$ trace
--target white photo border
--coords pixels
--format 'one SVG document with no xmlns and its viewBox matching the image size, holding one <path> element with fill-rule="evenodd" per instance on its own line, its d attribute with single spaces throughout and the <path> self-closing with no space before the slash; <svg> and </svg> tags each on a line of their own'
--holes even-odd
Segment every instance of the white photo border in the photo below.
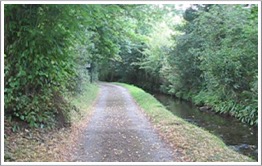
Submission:
<svg viewBox="0 0 262 166">
<path fill-rule="evenodd" d="M 261 1 L 255 0 L 257 1 L 130 1 L 125 1 L 1 1 L 1 62 L 1 122 L 1 165 L 261 165 Z M 258 123 L 258 162 L 132 162 L 80 162 L 82 163 L 76 162 L 5 162 L 4 159 L 4 27 L 4 4 L 257 4 L 258 6 L 258 118 L 259 116 Z"/>
</svg>

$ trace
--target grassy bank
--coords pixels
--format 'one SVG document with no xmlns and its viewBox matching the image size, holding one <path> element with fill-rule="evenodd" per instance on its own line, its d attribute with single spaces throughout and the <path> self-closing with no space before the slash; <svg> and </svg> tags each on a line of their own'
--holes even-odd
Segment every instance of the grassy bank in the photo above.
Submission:
<svg viewBox="0 0 262 166">
<path fill-rule="evenodd" d="M 92 106 L 98 94 L 99 88 L 96 84 L 87 84 L 83 89 L 82 93 L 76 96 L 68 97 L 68 101 L 75 106 L 77 111 L 71 111 L 69 114 L 71 122 L 71 126 L 62 128 L 46 129 L 34 128 L 36 129 L 29 128 L 25 129 L 21 129 L 13 133 L 11 130 L 6 130 L 6 123 L 5 126 L 4 153 L 4 157 L 6 162 L 10 161 L 21 162 L 57 162 L 70 161 L 71 153 L 69 153 L 77 147 L 77 141 L 82 132 L 83 126 L 87 124 L 88 118 L 92 111 Z"/>
<path fill-rule="evenodd" d="M 225 145 L 223 141 L 214 135 L 203 129 L 189 123 L 178 117 L 174 115 L 170 112 L 158 101 L 151 95 L 147 93 L 141 89 L 131 85 L 120 83 L 115 83 L 126 88 L 127 88 L 135 100 L 149 118 L 164 139 L 165 139 L 175 148 L 182 152 L 185 157 L 185 161 L 204 162 L 255 162 L 255 161 L 246 156 L 238 153 L 230 149 Z"/>
<path fill-rule="evenodd" d="M 79 123 L 83 118 L 87 117 L 87 115 L 91 113 L 90 108 L 90 107 L 95 100 L 98 94 L 99 88 L 97 84 L 89 84 L 83 89 L 82 93 L 81 93 L 76 96 L 72 97 L 71 103 L 76 106 L 76 107 L 78 111 L 72 111 L 70 114 L 71 121 L 73 125 L 75 125 Z"/>
</svg>

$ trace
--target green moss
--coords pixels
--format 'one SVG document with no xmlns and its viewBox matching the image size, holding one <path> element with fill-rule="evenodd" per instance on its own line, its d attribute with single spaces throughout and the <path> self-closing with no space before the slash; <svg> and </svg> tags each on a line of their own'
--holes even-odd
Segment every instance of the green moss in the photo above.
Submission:
<svg viewBox="0 0 262 166">
<path fill-rule="evenodd" d="M 199 127 L 189 123 L 178 117 L 174 115 L 169 111 L 157 100 L 153 96 L 139 88 L 132 85 L 121 83 L 114 83 L 127 88 L 135 100 L 143 110 L 148 117 L 161 134 L 183 154 L 190 160 L 188 161 L 207 162 L 256 162 L 248 157 L 238 153 L 227 147 L 223 141 L 219 138 L 205 130 Z"/>
</svg>

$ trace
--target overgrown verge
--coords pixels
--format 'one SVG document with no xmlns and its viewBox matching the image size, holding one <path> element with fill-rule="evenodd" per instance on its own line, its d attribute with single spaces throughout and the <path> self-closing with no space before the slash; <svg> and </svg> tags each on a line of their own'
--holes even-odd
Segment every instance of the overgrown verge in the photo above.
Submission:
<svg viewBox="0 0 262 166">
<path fill-rule="evenodd" d="M 68 115 L 71 121 L 71 127 L 66 127 L 49 129 L 45 128 L 31 128 L 21 127 L 14 132 L 12 129 L 12 126 L 9 121 L 5 120 L 4 145 L 4 158 L 5 162 L 57 162 L 70 161 L 71 153 L 70 153 L 77 145 L 76 143 L 78 138 L 81 133 L 81 130 L 86 123 L 92 111 L 91 107 L 93 102 L 94 102 L 98 93 L 98 86 L 95 84 L 87 84 L 83 89 L 81 94 L 71 97 L 72 99 L 70 103 L 75 106 L 75 110 L 72 110 Z"/>
<path fill-rule="evenodd" d="M 255 162 L 250 158 L 238 153 L 228 148 L 221 139 L 220 139 L 207 131 L 189 123 L 178 117 L 174 115 L 170 112 L 158 101 L 151 95 L 147 93 L 141 89 L 134 86 L 122 83 L 117 83 L 115 84 L 120 85 L 128 89 L 138 104 L 140 105 L 144 112 L 149 118 L 156 128 L 165 139 L 175 148 L 181 151 L 186 157 L 189 161 L 198 162 Z"/>
</svg>

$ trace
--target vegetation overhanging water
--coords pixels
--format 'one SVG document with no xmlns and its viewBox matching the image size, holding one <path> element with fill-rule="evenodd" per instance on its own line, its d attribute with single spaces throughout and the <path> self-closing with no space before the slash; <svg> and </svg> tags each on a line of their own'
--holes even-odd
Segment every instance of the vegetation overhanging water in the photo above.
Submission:
<svg viewBox="0 0 262 166">
<path fill-rule="evenodd" d="M 224 141 L 226 145 L 230 146 L 233 149 L 237 151 L 254 159 L 258 160 L 258 132 L 257 128 L 251 127 L 248 125 L 240 122 L 235 118 L 225 115 L 218 114 L 214 112 L 210 111 L 200 111 L 197 107 L 193 105 L 189 102 L 179 100 L 170 96 L 162 94 L 154 94 L 155 97 L 169 110 L 175 115 L 180 117 L 187 121 L 207 130 L 215 135 L 219 137 Z"/>
</svg>

